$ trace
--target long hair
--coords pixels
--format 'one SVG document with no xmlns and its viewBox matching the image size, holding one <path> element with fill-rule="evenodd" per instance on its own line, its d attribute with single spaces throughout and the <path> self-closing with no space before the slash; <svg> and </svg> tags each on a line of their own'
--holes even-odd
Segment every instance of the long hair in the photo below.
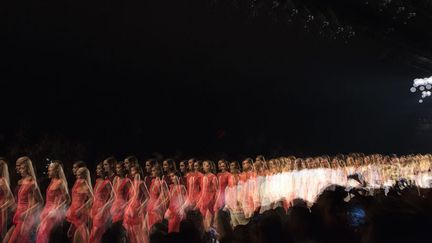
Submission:
<svg viewBox="0 0 432 243">
<path fill-rule="evenodd" d="M 214 162 L 210 160 L 205 160 L 203 163 L 205 162 L 209 164 L 210 168 L 210 171 L 208 172 L 215 174 L 216 172 L 216 167 Z"/>
<path fill-rule="evenodd" d="M 93 189 L 91 179 L 90 172 L 88 168 L 86 167 L 82 167 L 78 169 L 77 174 L 82 174 L 83 179 L 88 187 L 91 195 L 93 196 Z"/>
<path fill-rule="evenodd" d="M 10 177 L 8 169 L 7 160 L 3 158 L 0 158 L 0 177 L 5 181 L 8 188 L 10 191 Z"/>
<path fill-rule="evenodd" d="M 57 178 L 61 180 L 65 188 L 65 192 L 69 195 L 68 184 L 63 168 L 62 164 L 60 160 L 54 160 L 50 163 L 53 164 L 57 173 Z"/>
<path fill-rule="evenodd" d="M 35 187 L 35 194 L 37 201 L 43 204 L 43 199 L 39 186 L 38 186 L 36 173 L 34 169 L 33 164 L 30 158 L 26 156 L 25 156 L 18 158 L 18 161 L 21 161 L 24 166 L 26 167 L 28 175 L 33 179 Z"/>
</svg>

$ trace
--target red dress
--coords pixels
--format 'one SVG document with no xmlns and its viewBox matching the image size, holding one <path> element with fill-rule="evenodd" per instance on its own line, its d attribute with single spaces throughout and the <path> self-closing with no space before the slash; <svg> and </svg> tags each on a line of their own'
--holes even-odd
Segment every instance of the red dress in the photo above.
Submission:
<svg viewBox="0 0 432 243">
<path fill-rule="evenodd" d="M 169 219 L 168 220 L 168 233 L 175 232 L 179 232 L 180 228 L 180 224 L 183 218 L 184 213 L 182 212 L 182 208 L 185 202 L 186 198 L 186 189 L 184 185 L 180 184 L 171 184 L 170 187 L 170 193 L 169 191 L 170 199 L 168 209 L 165 214 L 165 218 Z"/>
<path fill-rule="evenodd" d="M 150 176 L 145 176 L 144 179 L 145 184 L 148 190 L 149 187 L 150 188 L 152 180 L 152 177 Z"/>
<path fill-rule="evenodd" d="M 256 185 L 256 173 L 251 171 L 249 172 L 244 172 L 240 174 L 240 178 L 239 185 L 241 189 L 240 190 L 240 201 L 246 218 L 250 218 L 251 217 L 258 206 L 256 198 L 257 192 L 258 191 Z"/>
<path fill-rule="evenodd" d="M 228 184 L 225 190 L 225 203 L 229 211 L 237 213 L 241 211 L 241 208 L 238 200 L 239 198 L 238 193 L 239 195 L 238 185 L 239 179 L 239 175 L 235 174 L 230 174 L 229 178 L 228 179 Z"/>
<path fill-rule="evenodd" d="M 148 191 L 143 180 L 135 179 L 131 188 L 131 195 L 127 205 L 125 209 L 123 225 L 126 230 L 128 237 L 129 243 L 137 243 L 148 242 L 148 233 L 146 227 L 144 223 L 145 219 L 145 210 L 146 202 L 148 198 Z"/>
<path fill-rule="evenodd" d="M 102 237 L 106 230 L 110 220 L 111 216 L 110 211 L 112 204 L 112 185 L 109 177 L 103 180 L 99 178 L 96 182 L 94 189 L 94 196 L 93 205 L 91 211 L 92 225 L 92 229 L 90 234 L 90 238 L 89 242 L 96 243 L 101 241 Z"/>
<path fill-rule="evenodd" d="M 166 175 L 163 175 L 162 180 L 164 180 L 164 181 L 168 187 L 169 186 L 173 183 L 172 182 L 170 176 Z"/>
<path fill-rule="evenodd" d="M 212 216 L 214 213 L 214 206 L 216 199 L 216 193 L 218 188 L 217 185 L 217 179 L 215 175 L 211 173 L 206 173 L 202 178 L 201 192 L 201 196 L 197 204 L 197 207 L 200 211 L 203 216 L 206 216 L 209 212 Z"/>
<path fill-rule="evenodd" d="M 36 239 L 36 243 L 48 243 L 49 241 L 51 232 L 54 227 L 62 223 L 65 218 L 66 208 L 66 204 L 67 196 L 62 187 L 62 181 L 58 179 L 52 179 L 47 189 L 46 196 L 46 203 L 44 208 L 40 216 L 40 223 Z"/>
<path fill-rule="evenodd" d="M 200 198 L 201 194 L 201 186 L 203 174 L 199 172 L 192 172 L 187 175 L 187 188 L 188 192 L 187 201 L 188 206 L 192 208 L 196 206 L 196 204 Z"/>
<path fill-rule="evenodd" d="M 166 210 L 168 201 L 167 187 L 164 181 L 158 178 L 153 178 L 149 191 L 149 200 L 147 206 L 147 226 L 150 233 L 154 224 L 162 222 L 164 214 Z"/>
<path fill-rule="evenodd" d="M 38 221 L 37 209 L 33 203 L 31 203 L 35 201 L 35 190 L 37 189 L 34 180 L 28 181 L 26 182 L 23 180 L 18 193 L 18 199 L 17 208 L 13 218 L 13 223 L 15 224 L 15 228 L 8 243 L 13 243 L 17 242 L 22 243 L 32 242 L 31 236 L 35 229 Z M 29 211 L 30 208 L 34 208 L 33 209 Z"/>
<path fill-rule="evenodd" d="M 127 205 L 127 203 L 130 197 L 131 191 L 130 189 L 132 184 L 131 185 L 131 180 L 128 178 L 119 178 L 119 176 L 115 183 L 114 188 L 114 201 L 111 209 L 112 221 L 114 223 L 118 222 L 123 220 L 124 215 L 124 211 Z"/>
<path fill-rule="evenodd" d="M 77 231 L 80 232 L 82 239 L 86 239 L 87 230 L 90 212 L 89 207 L 85 205 L 91 196 L 90 192 L 86 183 L 84 179 L 77 179 L 72 189 L 72 201 L 71 205 L 66 213 L 66 220 L 74 225 Z"/>
<path fill-rule="evenodd" d="M 0 178 L 0 205 L 5 205 L 9 204 L 9 206 L 8 207 L 4 206 L 3 207 L 0 211 L 0 238 L 3 238 L 7 232 L 8 220 L 8 213 L 10 209 L 10 208 L 14 203 L 13 197 L 10 190 L 9 186 L 4 178 Z M 8 200 L 12 200 L 9 203 Z"/>
<path fill-rule="evenodd" d="M 225 206 L 225 190 L 228 185 L 228 181 L 231 174 L 228 172 L 224 172 L 222 173 L 218 173 L 217 177 L 218 181 L 218 188 L 215 206 L 214 207 L 214 211 L 216 212 L 221 209 Z"/>
</svg>

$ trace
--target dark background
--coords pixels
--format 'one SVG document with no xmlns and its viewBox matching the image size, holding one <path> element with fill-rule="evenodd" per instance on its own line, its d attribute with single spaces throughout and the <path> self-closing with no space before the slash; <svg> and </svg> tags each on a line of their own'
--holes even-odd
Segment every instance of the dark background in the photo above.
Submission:
<svg viewBox="0 0 432 243">
<path fill-rule="evenodd" d="M 1 20 L 0 153 L 14 161 L 19 155 L 30 154 L 42 168 L 44 158 L 61 159 L 67 162 L 82 159 L 93 165 L 111 153 L 121 159 L 132 153 L 142 158 L 174 156 L 179 159 L 195 156 L 216 159 L 223 157 L 233 159 L 263 154 L 269 157 L 290 154 L 303 156 L 355 152 L 404 154 L 431 151 L 431 100 L 418 104 L 419 95 L 409 92 L 413 79 L 431 76 L 432 1 L 218 1 L 201 0 L 185 1 L 89 1 L 20 0 L 1 3 Z"/>
</svg>

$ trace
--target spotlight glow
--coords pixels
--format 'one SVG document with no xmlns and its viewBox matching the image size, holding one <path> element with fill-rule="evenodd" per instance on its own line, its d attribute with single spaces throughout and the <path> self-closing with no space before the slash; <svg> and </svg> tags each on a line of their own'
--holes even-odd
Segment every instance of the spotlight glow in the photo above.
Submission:
<svg viewBox="0 0 432 243">
<path fill-rule="evenodd" d="M 432 75 L 431 77 L 423 78 L 417 78 L 413 80 L 413 83 L 411 88 L 410 89 L 411 93 L 415 93 L 418 91 L 422 92 L 421 93 L 421 99 L 419 99 L 419 103 L 423 103 L 424 99 L 432 95 L 431 91 L 428 91 L 432 89 Z"/>
</svg>

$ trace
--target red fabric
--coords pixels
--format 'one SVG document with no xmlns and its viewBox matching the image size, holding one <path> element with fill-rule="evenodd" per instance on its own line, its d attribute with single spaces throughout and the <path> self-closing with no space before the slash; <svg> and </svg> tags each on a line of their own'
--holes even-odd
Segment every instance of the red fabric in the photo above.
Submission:
<svg viewBox="0 0 432 243">
<path fill-rule="evenodd" d="M 164 190 L 166 186 L 165 182 L 158 178 L 153 178 L 149 191 L 149 200 L 147 206 L 147 227 L 150 232 L 154 224 L 162 222 L 163 218 L 166 208 L 168 202 L 166 196 L 168 195 L 164 195 Z"/>
<path fill-rule="evenodd" d="M 127 205 L 125 209 L 123 225 L 126 231 L 128 236 L 129 242 L 133 243 L 137 243 L 148 242 L 148 237 L 147 230 L 144 225 L 145 217 L 145 203 L 148 198 L 148 193 L 146 189 L 145 182 L 141 180 L 135 179 L 131 188 L 131 195 Z"/>
<path fill-rule="evenodd" d="M 2 239 L 7 232 L 8 210 L 11 208 L 7 207 L 4 207 L 6 208 L 1 209 L 0 214 L 0 237 L 2 237 Z M 0 183 L 1 184 L 0 189 L 0 205 L 5 205 L 9 199 L 6 197 L 12 192 L 10 192 L 8 186 L 7 188 L 6 180 L 3 179 L 5 178 L 0 178 L 1 182 Z"/>
<path fill-rule="evenodd" d="M 122 221 L 124 216 L 124 211 L 127 205 L 127 203 L 130 197 L 131 191 L 130 189 L 132 184 L 131 180 L 128 178 L 118 178 L 114 187 L 115 196 L 113 204 L 111 209 L 112 221 L 114 223 L 120 221 Z"/>
<path fill-rule="evenodd" d="M 90 242 L 95 243 L 100 242 L 101 239 L 106 230 L 111 216 L 110 211 L 112 204 L 111 200 L 112 186 L 111 182 L 109 178 L 102 180 L 98 180 L 94 188 L 94 198 L 93 205 L 91 210 L 92 224 L 92 229 L 90 235 Z"/>
<path fill-rule="evenodd" d="M 187 188 L 188 192 L 187 201 L 190 207 L 194 207 L 200 198 L 201 196 L 201 187 L 203 174 L 199 172 L 192 172 L 187 175 Z"/>
<path fill-rule="evenodd" d="M 82 179 L 77 179 L 72 189 L 72 202 L 66 214 L 66 220 L 71 223 L 75 225 L 76 229 L 77 228 L 85 224 L 87 224 L 89 217 L 89 209 L 82 206 L 87 202 L 88 198 L 90 195 L 88 191 L 85 191 L 81 189 L 84 186 L 86 186 L 86 182 Z"/>
<path fill-rule="evenodd" d="M 184 185 L 180 184 L 174 184 L 170 185 L 170 201 L 167 212 L 166 212 L 165 216 L 168 220 L 168 233 L 175 232 L 179 232 L 180 228 L 180 224 L 183 218 L 183 215 L 182 208 L 185 202 L 186 198 L 186 189 Z"/>
<path fill-rule="evenodd" d="M 240 174 L 240 182 L 241 186 L 240 199 L 243 211 L 244 211 L 245 215 L 247 218 L 251 217 L 256 209 L 255 200 L 255 195 L 257 191 L 256 182 L 256 173 L 251 171 L 247 172 L 244 172 Z"/>
<path fill-rule="evenodd" d="M 217 177 L 218 181 L 218 188 L 215 206 L 214 207 L 214 211 L 216 212 L 221 209 L 225 206 L 225 192 L 227 185 L 228 187 L 228 182 L 231 175 L 229 172 L 224 172 L 222 173 L 218 173 Z"/>
<path fill-rule="evenodd" d="M 32 210 L 30 213 L 26 210 L 35 205 L 31 205 L 31 203 L 34 199 L 35 182 L 33 181 L 24 182 L 22 183 L 18 192 L 18 199 L 17 208 L 13 218 L 13 223 L 15 224 L 15 228 L 8 243 L 13 243 L 17 242 L 24 243 L 31 242 L 31 232 L 35 229 L 37 220 L 37 210 Z"/>
<path fill-rule="evenodd" d="M 46 203 L 44 208 L 40 216 L 40 223 L 36 239 L 36 243 L 48 243 L 52 229 L 56 226 L 62 223 L 65 217 L 65 201 L 67 200 L 67 196 L 65 192 L 62 188 L 62 181 L 58 179 L 52 179 L 47 189 L 46 194 Z"/>
<path fill-rule="evenodd" d="M 201 192 L 201 196 L 197 204 L 197 208 L 198 208 L 203 216 L 205 216 L 209 211 L 213 216 L 214 212 L 214 206 L 216 199 L 216 193 L 218 188 L 217 185 L 217 179 L 215 175 L 211 173 L 207 173 L 202 177 Z"/>
</svg>

